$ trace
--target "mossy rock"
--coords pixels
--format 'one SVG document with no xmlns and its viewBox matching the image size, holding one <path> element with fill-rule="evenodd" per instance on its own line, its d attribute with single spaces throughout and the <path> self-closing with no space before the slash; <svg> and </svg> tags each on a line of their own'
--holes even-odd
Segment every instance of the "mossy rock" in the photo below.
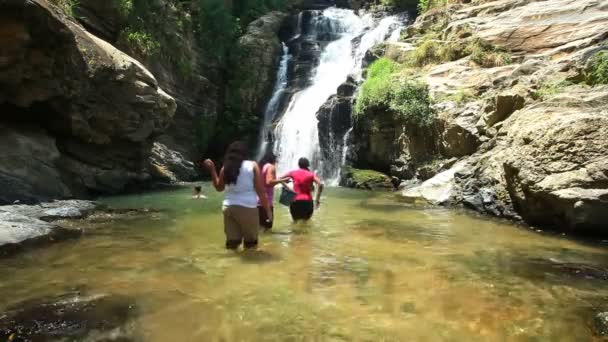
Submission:
<svg viewBox="0 0 608 342">
<path fill-rule="evenodd" d="M 341 185 L 346 187 L 369 190 L 393 190 L 394 186 L 390 177 L 378 171 L 362 169 L 351 168 L 347 168 L 342 172 Z"/>
</svg>

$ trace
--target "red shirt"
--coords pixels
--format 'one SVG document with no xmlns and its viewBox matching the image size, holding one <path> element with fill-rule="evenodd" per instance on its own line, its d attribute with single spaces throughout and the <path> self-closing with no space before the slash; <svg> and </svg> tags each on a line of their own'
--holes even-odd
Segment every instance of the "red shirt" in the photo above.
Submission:
<svg viewBox="0 0 608 342">
<path fill-rule="evenodd" d="M 314 180 L 315 174 L 307 170 L 303 169 L 299 169 L 289 172 L 287 175 L 293 179 L 293 190 L 296 194 L 295 201 L 312 201 L 312 187 Z"/>
</svg>

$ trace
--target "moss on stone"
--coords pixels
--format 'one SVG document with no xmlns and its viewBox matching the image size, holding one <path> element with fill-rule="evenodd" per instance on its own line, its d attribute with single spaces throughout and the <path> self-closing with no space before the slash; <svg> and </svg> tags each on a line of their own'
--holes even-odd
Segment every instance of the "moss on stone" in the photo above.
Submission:
<svg viewBox="0 0 608 342">
<path fill-rule="evenodd" d="M 348 167 L 343 170 L 342 177 L 342 185 L 353 188 L 373 190 L 380 189 L 392 189 L 393 187 L 390 177 L 378 171 L 366 169 L 360 169 Z"/>
</svg>

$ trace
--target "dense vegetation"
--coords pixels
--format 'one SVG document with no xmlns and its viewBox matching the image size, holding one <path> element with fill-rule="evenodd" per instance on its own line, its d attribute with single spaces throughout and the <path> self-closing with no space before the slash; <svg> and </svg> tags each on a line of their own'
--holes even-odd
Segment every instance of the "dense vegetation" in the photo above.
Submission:
<svg viewBox="0 0 608 342">
<path fill-rule="evenodd" d="M 588 66 L 585 71 L 585 79 L 587 84 L 591 85 L 608 84 L 608 51 L 601 51 L 592 57 L 589 62 Z"/>
<path fill-rule="evenodd" d="M 388 110 L 393 114 L 395 119 L 406 124 L 412 124 L 418 126 L 427 126 L 433 123 L 434 113 L 431 107 L 431 100 L 429 94 L 428 87 L 421 82 L 409 80 L 398 74 L 404 66 L 385 58 L 380 58 L 371 65 L 367 72 L 367 78 L 360 88 L 355 105 L 355 114 L 359 117 L 363 115 L 368 115 L 376 110 Z"/>
</svg>

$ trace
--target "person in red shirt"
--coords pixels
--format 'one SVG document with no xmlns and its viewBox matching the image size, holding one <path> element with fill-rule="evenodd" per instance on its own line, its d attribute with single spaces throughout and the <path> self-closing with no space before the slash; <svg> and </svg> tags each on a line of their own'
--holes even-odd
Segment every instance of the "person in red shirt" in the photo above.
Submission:
<svg viewBox="0 0 608 342">
<path fill-rule="evenodd" d="M 306 158 L 300 158 L 298 162 L 299 169 L 290 172 L 281 177 L 281 181 L 289 179 L 293 180 L 293 190 L 296 194 L 295 198 L 290 207 L 290 211 L 293 221 L 308 220 L 313 216 L 314 209 L 320 207 L 320 201 L 323 185 L 320 180 L 319 177 L 309 170 L 310 164 L 309 160 Z M 313 190 L 313 184 L 316 184 L 317 188 L 315 201 L 313 202 L 312 192 Z"/>
</svg>

